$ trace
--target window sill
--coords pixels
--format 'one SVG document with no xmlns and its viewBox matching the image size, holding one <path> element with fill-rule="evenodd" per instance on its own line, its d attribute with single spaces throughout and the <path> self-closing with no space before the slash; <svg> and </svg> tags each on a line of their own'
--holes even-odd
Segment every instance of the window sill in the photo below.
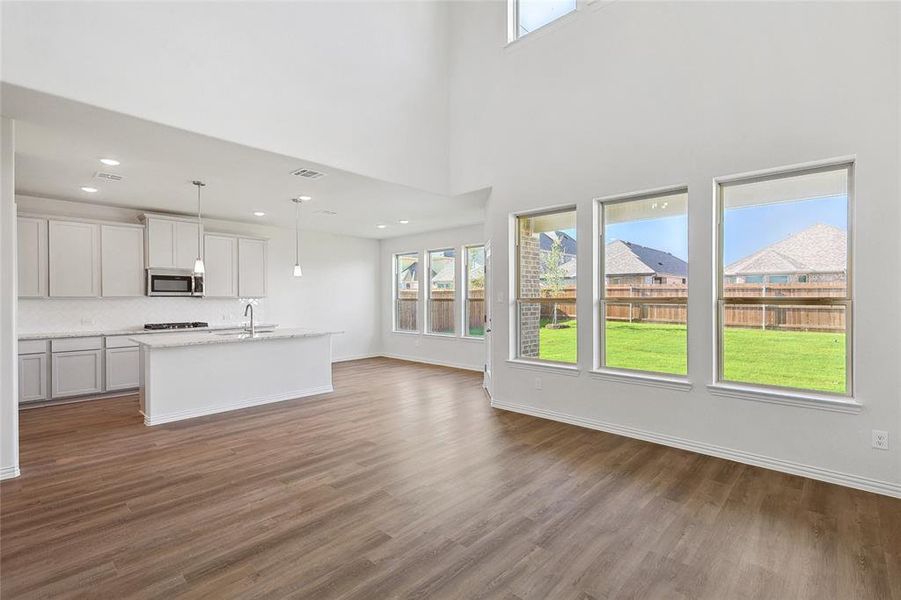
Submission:
<svg viewBox="0 0 901 600">
<path fill-rule="evenodd" d="M 590 372 L 592 378 L 623 383 L 636 384 L 682 391 L 688 391 L 692 389 L 693 385 L 687 378 L 675 377 L 670 377 L 662 375 L 635 373 L 610 369 L 597 369 Z"/>
<path fill-rule="evenodd" d="M 465 336 L 460 336 L 460 339 L 464 341 L 481 343 L 484 342 L 485 338 L 483 337 L 468 336 L 464 335 Z"/>
<path fill-rule="evenodd" d="M 509 359 L 505 362 L 512 367 L 516 368 L 546 372 L 552 372 L 569 376 L 579 376 L 582 370 L 577 366 L 558 363 L 525 360 L 521 359 Z"/>
<path fill-rule="evenodd" d="M 417 336 L 421 334 L 417 331 L 416 331 L 391 330 L 393 334 Z"/>
<path fill-rule="evenodd" d="M 850 398 L 844 399 L 837 397 L 812 393 L 786 392 L 766 390 L 757 387 L 723 383 L 707 384 L 707 389 L 711 394 L 719 396 L 813 409 L 854 414 L 861 412 L 863 408 L 862 404 Z"/>
<path fill-rule="evenodd" d="M 448 333 L 439 333 L 428 332 L 421 334 L 426 337 L 445 339 L 449 339 L 451 340 L 457 338 L 456 334 Z"/>
</svg>

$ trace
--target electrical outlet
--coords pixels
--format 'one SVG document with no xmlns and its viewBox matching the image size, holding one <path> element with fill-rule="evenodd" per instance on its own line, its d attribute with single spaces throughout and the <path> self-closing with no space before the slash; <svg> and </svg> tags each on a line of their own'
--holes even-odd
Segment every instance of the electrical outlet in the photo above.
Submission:
<svg viewBox="0 0 901 600">
<path fill-rule="evenodd" d="M 881 430 L 872 430 L 872 447 L 876 449 L 885 450 L 889 450 L 889 436 L 887 431 Z"/>
<path fill-rule="evenodd" d="M 542 390 L 542 380 L 540 377 L 536 377 L 534 381 L 534 385 L 536 390 Z"/>
</svg>

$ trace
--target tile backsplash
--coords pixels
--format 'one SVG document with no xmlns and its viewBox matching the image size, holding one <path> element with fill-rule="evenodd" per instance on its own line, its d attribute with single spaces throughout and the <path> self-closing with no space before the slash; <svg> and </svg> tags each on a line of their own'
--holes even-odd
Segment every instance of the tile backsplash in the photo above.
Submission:
<svg viewBox="0 0 901 600">
<path fill-rule="evenodd" d="M 233 299 L 137 297 L 133 298 L 40 299 L 18 299 L 18 334 L 53 332 L 140 328 L 146 323 L 185 321 L 206 321 L 212 325 L 240 323 L 244 321 L 243 312 L 246 302 Z M 264 322 L 266 313 L 265 300 L 255 300 L 255 319 L 259 322 Z"/>
</svg>

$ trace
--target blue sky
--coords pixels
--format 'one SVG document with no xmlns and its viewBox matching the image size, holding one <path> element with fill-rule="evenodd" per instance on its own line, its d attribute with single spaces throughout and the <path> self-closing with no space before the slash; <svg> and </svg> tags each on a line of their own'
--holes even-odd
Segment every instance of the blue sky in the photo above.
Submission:
<svg viewBox="0 0 901 600">
<path fill-rule="evenodd" d="M 813 224 L 826 223 L 847 230 L 847 198 L 843 195 L 815 199 L 726 210 L 724 224 L 724 261 L 728 264 L 755 252 Z M 665 251 L 687 261 L 686 216 L 629 222 L 606 226 L 607 243 L 619 239 Z"/>
</svg>

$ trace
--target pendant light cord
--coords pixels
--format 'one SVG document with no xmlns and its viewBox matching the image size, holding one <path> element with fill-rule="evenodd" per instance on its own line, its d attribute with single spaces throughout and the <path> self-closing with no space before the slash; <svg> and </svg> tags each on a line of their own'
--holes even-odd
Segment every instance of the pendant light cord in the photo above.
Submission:
<svg viewBox="0 0 901 600">
<path fill-rule="evenodd" d="M 295 201 L 295 255 L 296 265 L 299 265 L 299 202 Z"/>
</svg>

